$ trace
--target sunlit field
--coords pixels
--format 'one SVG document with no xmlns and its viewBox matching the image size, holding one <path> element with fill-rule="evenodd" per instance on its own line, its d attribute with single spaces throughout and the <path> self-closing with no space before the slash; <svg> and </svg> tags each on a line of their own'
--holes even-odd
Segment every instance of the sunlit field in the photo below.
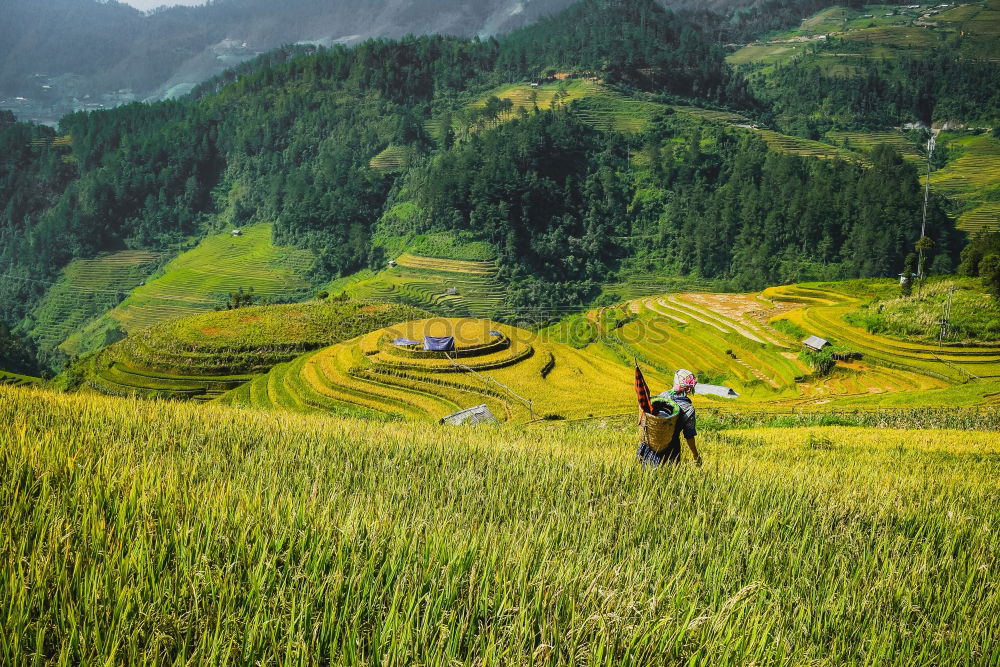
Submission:
<svg viewBox="0 0 1000 667">
<path fill-rule="evenodd" d="M 0 387 L 0 554 L 4 575 L 0 580 L 0 663 L 13 664 L 649 665 L 654 664 L 995 664 L 998 659 L 997 537 L 994 526 L 1000 505 L 1000 436 L 996 432 L 828 427 L 703 431 L 704 467 L 645 470 L 634 461 L 635 434 L 633 423 L 462 428 L 238 410 L 221 406 L 151 402 Z"/>
</svg>

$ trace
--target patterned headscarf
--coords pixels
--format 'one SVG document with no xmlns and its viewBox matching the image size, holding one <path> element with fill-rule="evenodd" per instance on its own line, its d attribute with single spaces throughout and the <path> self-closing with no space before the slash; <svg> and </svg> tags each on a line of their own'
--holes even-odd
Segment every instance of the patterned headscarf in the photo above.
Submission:
<svg viewBox="0 0 1000 667">
<path fill-rule="evenodd" d="M 676 393 L 692 393 L 697 385 L 698 381 L 697 377 L 690 371 L 685 369 L 680 369 L 675 373 L 673 383 L 673 391 Z"/>
</svg>

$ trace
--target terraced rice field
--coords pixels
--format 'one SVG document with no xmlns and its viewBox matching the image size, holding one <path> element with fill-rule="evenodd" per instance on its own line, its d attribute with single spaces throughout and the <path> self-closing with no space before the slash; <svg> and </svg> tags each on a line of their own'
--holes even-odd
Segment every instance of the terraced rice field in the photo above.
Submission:
<svg viewBox="0 0 1000 667">
<path fill-rule="evenodd" d="M 158 253 L 138 251 L 123 251 L 93 259 L 74 260 L 66 267 L 57 283 L 50 288 L 32 314 L 35 324 L 30 334 L 42 349 L 53 349 L 58 347 L 93 319 L 99 317 L 116 306 L 151 273 L 160 257 Z M 85 351 L 71 345 L 65 351 L 71 355 Z"/>
<path fill-rule="evenodd" d="M 796 379 L 809 373 L 809 369 L 797 359 L 796 342 L 768 326 L 762 314 L 773 308 L 755 300 L 753 295 L 677 294 L 635 299 L 624 304 L 633 317 L 620 326 L 608 327 L 602 311 L 591 311 L 590 321 L 598 330 L 594 342 L 583 349 L 589 353 L 628 365 L 634 359 L 670 378 L 677 368 L 689 368 L 704 382 L 727 385 L 741 395 L 741 401 L 789 399 L 797 397 Z M 669 387 L 665 385 L 652 390 L 661 391 Z"/>
<path fill-rule="evenodd" d="M 242 385 L 279 364 L 291 361 L 305 352 L 318 349 L 403 320 L 426 316 L 424 311 L 393 304 L 367 304 L 356 302 L 313 302 L 293 305 L 252 307 L 231 311 L 214 312 L 171 321 L 142 330 L 103 350 L 87 363 L 87 385 L 100 393 L 119 396 L 155 396 L 179 399 L 210 400 Z"/>
<path fill-rule="evenodd" d="M 1000 346 L 990 345 L 969 346 L 957 345 L 938 345 L 903 341 L 873 334 L 844 322 L 843 315 L 857 308 L 859 300 L 825 287 L 812 284 L 770 288 L 762 293 L 764 297 L 775 302 L 801 303 L 812 307 L 797 309 L 780 316 L 795 323 L 808 333 L 829 340 L 863 354 L 865 363 L 883 368 L 905 371 L 947 384 L 964 383 L 981 380 L 1000 379 Z"/>
<path fill-rule="evenodd" d="M 971 233 L 991 229 L 1000 229 L 997 219 L 998 202 L 983 200 L 983 194 L 1000 188 L 1000 140 L 986 134 L 969 135 L 942 133 L 938 140 L 949 149 L 949 163 L 944 167 L 930 174 L 931 189 L 961 201 L 967 210 L 959 217 L 958 226 Z"/>
<path fill-rule="evenodd" d="M 294 248 L 276 247 L 271 240 L 271 224 L 262 224 L 243 229 L 243 236 L 231 237 L 228 233 L 207 237 L 197 247 L 175 258 L 164 267 L 162 275 L 135 289 L 129 297 L 109 314 L 129 333 L 169 320 L 212 310 L 224 303 L 230 292 L 252 288 L 257 298 L 285 301 L 298 301 L 308 296 L 310 286 L 304 278 L 314 259 L 311 252 Z"/>
<path fill-rule="evenodd" d="M 753 131 L 762 137 L 770 149 L 779 152 L 823 159 L 842 159 L 854 161 L 864 161 L 858 154 L 842 148 L 838 148 L 821 142 L 782 134 L 771 130 L 759 129 Z"/>
<path fill-rule="evenodd" d="M 803 20 L 801 26 L 796 29 L 772 35 L 768 41 L 750 44 L 734 52 L 726 59 L 733 65 L 758 64 L 767 66 L 782 63 L 807 52 L 808 44 L 829 35 L 838 39 L 836 52 L 828 51 L 820 53 L 821 64 L 827 73 L 850 70 L 853 58 L 895 58 L 902 54 L 925 53 L 946 41 L 959 41 L 963 56 L 973 58 L 994 58 L 1000 34 L 1000 14 L 996 8 L 977 3 L 968 3 L 930 15 L 931 6 L 915 9 L 893 5 L 868 5 L 858 9 L 832 7 Z"/>
<path fill-rule="evenodd" d="M 1000 202 L 987 202 L 961 214 L 958 219 L 958 227 L 973 235 L 983 232 L 996 232 L 1000 231 Z"/>
<path fill-rule="evenodd" d="M 840 132 L 832 131 L 827 133 L 826 138 L 835 144 L 848 150 L 870 152 L 877 146 L 881 144 L 887 144 L 902 155 L 904 159 L 911 162 L 923 164 L 925 159 L 916 146 L 911 142 L 900 132 L 872 132 L 868 133 L 854 132 Z"/>
<path fill-rule="evenodd" d="M 598 83 L 581 79 L 572 79 L 562 82 L 547 82 L 534 87 L 528 83 L 511 84 L 491 91 L 472 104 L 472 108 L 483 108 L 491 97 L 496 97 L 502 100 L 510 100 L 514 107 L 502 120 L 511 120 L 517 116 L 520 108 L 531 112 L 536 104 L 540 110 L 548 109 L 554 104 L 568 105 L 572 102 L 587 97 L 614 95 Z"/>
<path fill-rule="evenodd" d="M 655 114 L 669 107 L 680 113 L 711 122 L 723 124 L 759 134 L 773 151 L 785 153 L 827 159 L 844 159 L 863 162 L 864 157 L 852 151 L 820 142 L 781 134 L 772 130 L 760 129 L 751 126 L 749 119 L 736 113 L 688 106 L 671 106 L 625 97 L 594 82 L 575 80 L 568 84 L 566 102 L 572 101 L 571 112 L 583 121 L 599 129 L 626 132 L 642 132 Z M 519 84 L 499 89 L 493 93 L 502 99 L 510 99 L 514 104 L 514 109 L 501 120 L 515 119 L 519 108 L 530 110 L 533 106 L 527 101 L 532 91 L 537 91 L 540 100 L 543 90 L 547 96 L 552 96 L 560 84 L 545 84 L 534 89 L 528 84 Z M 481 106 L 486 103 L 484 98 L 475 104 Z M 546 107 L 539 102 L 539 108 Z"/>
<path fill-rule="evenodd" d="M 0 371 L 0 386 L 27 387 L 41 384 L 42 380 L 38 378 Z"/>
<path fill-rule="evenodd" d="M 927 50 L 938 44 L 938 36 L 934 31 L 918 26 L 883 26 L 879 27 L 850 30 L 840 35 L 841 38 L 850 42 L 868 43 L 886 46 L 894 49 Z"/>
<path fill-rule="evenodd" d="M 496 317 L 504 314 L 505 290 L 495 277 L 497 268 L 495 262 L 441 259 L 405 254 L 396 259 L 398 266 L 386 269 L 366 279 L 347 284 L 344 289 L 354 299 L 402 303 L 442 315 L 468 317 Z"/>
<path fill-rule="evenodd" d="M 484 404 L 502 421 L 529 421 L 533 419 L 608 414 L 634 410 L 635 401 L 630 368 L 542 338 L 522 329 L 482 319 L 433 318 L 402 323 L 304 356 L 282 365 L 219 400 L 224 403 L 245 407 L 428 420 L 436 420 L 466 408 Z M 393 342 L 398 338 L 422 341 L 424 336 L 455 336 L 457 345 L 454 353 L 426 352 L 417 347 L 400 347 Z M 665 382 L 654 371 L 651 380 Z M 591 391 L 598 381 L 603 391 Z"/>
<path fill-rule="evenodd" d="M 782 42 L 776 43 L 754 43 L 743 47 L 726 57 L 726 61 L 730 64 L 736 66 L 756 63 L 768 65 L 786 61 L 795 56 L 805 52 L 805 45 L 801 44 Z"/>
<path fill-rule="evenodd" d="M 944 141 L 949 151 L 957 153 L 959 157 L 949 160 L 947 165 L 931 174 L 931 187 L 939 192 L 955 197 L 966 199 L 972 198 L 979 192 L 1000 186 L 1000 140 L 986 134 L 974 135 L 963 135 L 943 134 L 940 140 Z"/>
<path fill-rule="evenodd" d="M 829 287 L 789 286 L 769 289 L 760 294 L 689 293 L 637 298 L 623 304 L 631 318 L 605 316 L 621 307 L 591 311 L 586 318 L 571 319 L 544 332 L 556 340 L 583 346 L 584 351 L 628 365 L 635 359 L 669 377 L 680 366 L 694 371 L 705 382 L 731 387 L 741 396 L 736 401 L 699 396 L 701 403 L 721 408 L 752 404 L 757 409 L 809 409 L 884 405 L 902 407 L 896 396 L 917 396 L 925 405 L 957 404 L 988 404 L 1000 389 L 1000 346 L 965 347 L 912 344 L 870 334 L 843 321 L 842 315 L 857 308 L 861 299 Z M 792 321 L 806 331 L 863 354 L 860 360 L 838 362 L 833 374 L 818 378 L 800 358 L 801 342 L 771 326 L 780 318 Z"/>
<path fill-rule="evenodd" d="M 386 173 L 394 173 L 403 169 L 407 164 L 409 159 L 406 147 L 394 146 L 389 146 L 371 159 L 369 165 L 373 169 Z"/>
</svg>

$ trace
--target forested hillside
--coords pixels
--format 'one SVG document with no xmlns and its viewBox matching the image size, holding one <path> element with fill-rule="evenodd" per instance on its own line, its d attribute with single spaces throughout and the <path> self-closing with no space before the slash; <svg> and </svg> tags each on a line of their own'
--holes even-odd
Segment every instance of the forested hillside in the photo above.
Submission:
<svg viewBox="0 0 1000 667">
<path fill-rule="evenodd" d="M 923 201 L 916 168 L 889 147 L 818 152 L 772 130 L 781 128 L 807 135 L 830 103 L 844 112 L 836 122 L 852 130 L 922 118 L 912 100 L 886 106 L 896 93 L 874 80 L 875 97 L 851 89 L 853 78 L 836 79 L 838 97 L 820 84 L 809 90 L 803 63 L 765 77 L 726 65 L 725 38 L 770 26 L 809 4 L 774 2 L 732 14 L 725 28 L 707 12 L 664 10 L 655 0 L 585 0 L 559 15 L 500 39 L 472 40 L 436 36 L 374 41 L 305 53 L 289 49 L 207 83 L 186 99 L 65 116 L 56 131 L 0 117 L 0 311 L 11 328 L 43 334 L 36 305 L 70 260 L 126 249 L 153 252 L 165 260 L 231 228 L 271 224 L 274 244 L 309 250 L 316 259 L 305 275 L 316 288 L 362 269 L 383 267 L 394 249 L 427 232 L 456 233 L 493 247 L 507 301 L 497 313 L 534 308 L 582 308 L 622 274 L 643 272 L 713 281 L 720 286 L 752 290 L 774 282 L 896 275 L 919 237 Z M 971 110 L 979 117 L 998 116 L 988 83 L 998 72 L 997 63 L 961 61 L 942 74 L 929 104 Z M 945 214 L 946 202 L 932 192 L 928 221 L 934 246 L 927 266 L 936 274 L 954 270 L 964 241 Z M 904 89 L 920 73 L 899 62 L 877 70 Z M 517 81 L 529 91 L 521 107 L 491 95 Z"/>
</svg>

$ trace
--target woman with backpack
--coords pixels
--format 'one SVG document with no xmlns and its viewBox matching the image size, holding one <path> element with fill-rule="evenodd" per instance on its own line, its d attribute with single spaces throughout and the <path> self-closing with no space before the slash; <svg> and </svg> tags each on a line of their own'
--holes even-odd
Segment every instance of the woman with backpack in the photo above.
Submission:
<svg viewBox="0 0 1000 667">
<path fill-rule="evenodd" d="M 696 412 L 690 397 L 694 392 L 697 382 L 696 376 L 690 370 L 680 369 L 675 373 L 672 389 L 661 394 L 652 400 L 653 416 L 671 416 L 675 405 L 679 412 L 673 435 L 666 447 L 656 451 L 645 441 L 640 444 L 638 454 L 640 461 L 645 465 L 657 466 L 664 463 L 678 464 L 681 460 L 681 448 L 680 439 L 683 435 L 693 455 L 696 464 L 700 466 L 702 461 L 696 445 Z"/>
</svg>

